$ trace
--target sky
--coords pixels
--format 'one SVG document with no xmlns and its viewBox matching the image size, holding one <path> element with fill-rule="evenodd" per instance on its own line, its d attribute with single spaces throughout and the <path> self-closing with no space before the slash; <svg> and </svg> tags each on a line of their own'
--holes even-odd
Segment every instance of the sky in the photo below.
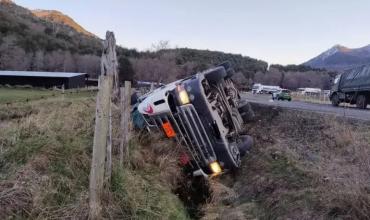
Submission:
<svg viewBox="0 0 370 220">
<path fill-rule="evenodd" d="M 114 31 L 118 44 L 124 47 L 142 50 L 150 49 L 152 44 L 167 39 L 172 47 L 184 47 L 214 50 L 240 54 L 263 60 L 275 64 L 300 64 L 316 56 L 322 52 L 337 44 L 352 48 L 357 48 L 370 44 L 370 1 L 365 0 L 228 0 L 89 0 L 14 0 L 17 4 L 32 9 L 51 9 L 58 10 L 70 16 L 87 30 L 104 39 L 106 30 Z"/>
</svg>

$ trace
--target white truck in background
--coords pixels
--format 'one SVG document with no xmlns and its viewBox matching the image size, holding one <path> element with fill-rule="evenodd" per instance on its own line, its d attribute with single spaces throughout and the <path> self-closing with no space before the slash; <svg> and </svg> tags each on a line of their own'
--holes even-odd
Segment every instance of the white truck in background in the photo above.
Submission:
<svg viewBox="0 0 370 220">
<path fill-rule="evenodd" d="M 254 84 L 252 88 L 252 93 L 255 94 L 270 94 L 278 92 L 282 90 L 283 89 L 279 86 L 264 85 L 262 84 L 256 83 L 258 84 Z"/>
<path fill-rule="evenodd" d="M 297 89 L 300 94 L 303 95 L 318 95 L 322 93 L 322 90 L 319 88 L 299 88 Z"/>
</svg>

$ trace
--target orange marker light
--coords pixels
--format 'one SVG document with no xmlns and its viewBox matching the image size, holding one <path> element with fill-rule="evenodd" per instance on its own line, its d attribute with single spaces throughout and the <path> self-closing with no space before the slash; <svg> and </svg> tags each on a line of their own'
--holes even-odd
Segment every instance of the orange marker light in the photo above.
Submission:
<svg viewBox="0 0 370 220">
<path fill-rule="evenodd" d="M 172 138 L 176 136 L 176 134 L 172 126 L 169 122 L 166 122 L 162 124 L 162 128 L 163 128 L 165 133 L 168 138 Z"/>
</svg>

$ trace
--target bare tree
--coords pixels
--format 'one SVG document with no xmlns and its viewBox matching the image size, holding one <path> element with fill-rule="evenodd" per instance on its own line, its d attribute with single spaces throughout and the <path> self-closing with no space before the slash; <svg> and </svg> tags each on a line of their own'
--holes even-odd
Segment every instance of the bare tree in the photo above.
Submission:
<svg viewBox="0 0 370 220">
<path fill-rule="evenodd" d="M 39 71 L 44 70 L 44 52 L 39 50 L 40 51 L 36 51 L 33 57 L 32 64 L 32 68 L 33 66 L 32 70 Z"/>
<path fill-rule="evenodd" d="M 173 53 L 166 53 L 158 58 L 148 58 L 132 59 L 132 64 L 137 78 L 144 80 L 159 82 L 170 82 L 178 79 L 178 76 L 184 75 L 184 69 L 176 65 L 175 54 Z"/>
<path fill-rule="evenodd" d="M 76 63 L 74 59 L 73 58 L 72 54 L 68 51 L 64 53 L 63 68 L 63 72 L 76 72 Z"/>
<path fill-rule="evenodd" d="M 165 49 L 169 49 L 170 47 L 170 42 L 167 40 L 160 40 L 159 42 L 154 44 L 154 43 L 152 44 L 151 49 L 151 50 L 156 52 L 157 51 L 163 50 Z"/>
<path fill-rule="evenodd" d="M 92 55 L 75 55 L 76 65 L 77 66 L 76 68 L 77 72 L 88 73 L 93 77 L 97 77 L 99 72 L 100 72 L 100 59 L 98 56 Z"/>
</svg>

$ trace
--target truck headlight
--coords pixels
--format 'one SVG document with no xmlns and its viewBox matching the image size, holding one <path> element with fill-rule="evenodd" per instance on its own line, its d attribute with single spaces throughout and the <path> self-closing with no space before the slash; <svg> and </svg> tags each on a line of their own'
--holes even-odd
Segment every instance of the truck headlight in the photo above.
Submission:
<svg viewBox="0 0 370 220">
<path fill-rule="evenodd" d="M 190 103 L 190 99 L 188 94 L 184 87 L 185 86 L 179 85 L 177 87 L 177 92 L 179 101 L 181 105 L 189 104 Z"/>
<path fill-rule="evenodd" d="M 210 164 L 210 168 L 213 173 L 213 175 L 219 175 L 222 171 L 222 170 L 219 163 L 216 161 L 214 162 L 213 162 Z"/>
</svg>

